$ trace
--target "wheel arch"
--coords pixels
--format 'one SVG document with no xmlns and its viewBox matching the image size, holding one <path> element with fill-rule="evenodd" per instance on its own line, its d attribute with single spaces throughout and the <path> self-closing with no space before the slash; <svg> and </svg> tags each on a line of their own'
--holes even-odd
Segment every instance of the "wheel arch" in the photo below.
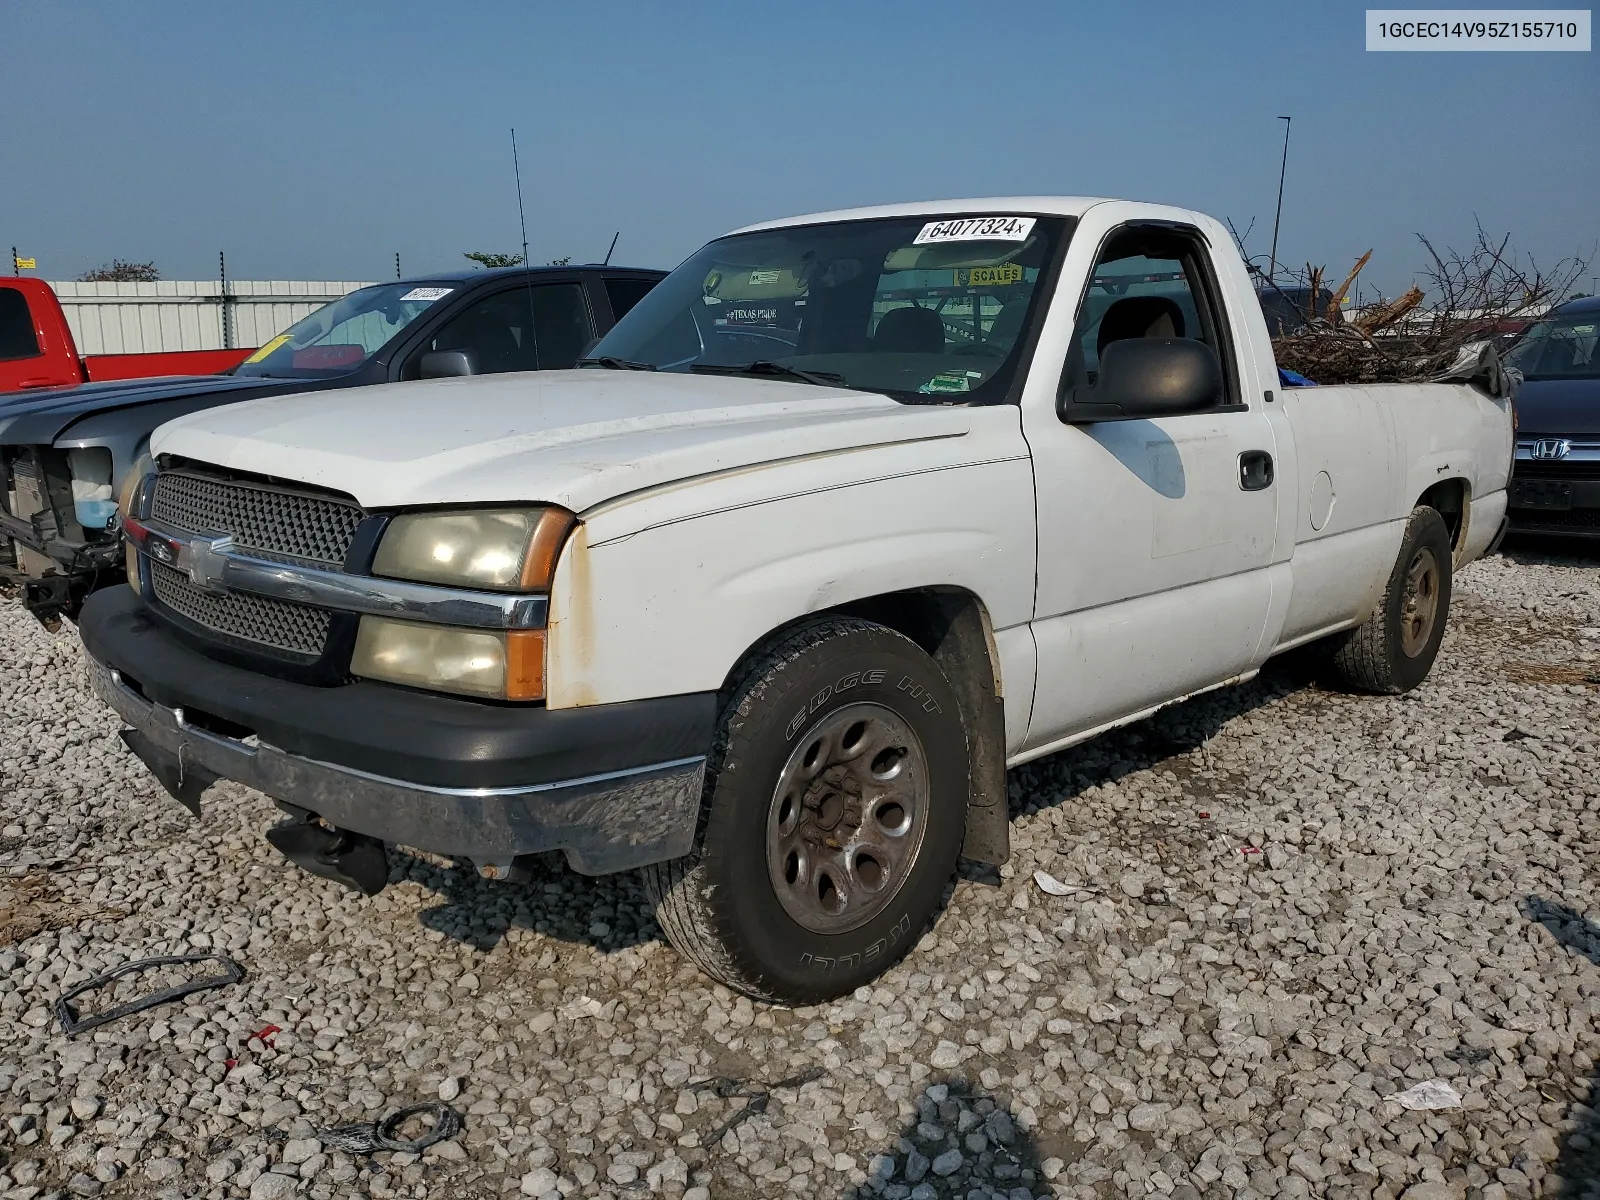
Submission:
<svg viewBox="0 0 1600 1200">
<path fill-rule="evenodd" d="M 1001 667 L 991 619 L 982 598 L 964 588 L 945 586 L 929 586 L 873 595 L 802 615 L 768 632 L 745 650 L 727 674 L 724 691 L 752 656 L 800 625 L 831 616 L 853 616 L 882 625 L 910 639 L 933 658 L 956 693 L 967 733 L 969 771 L 963 856 L 998 867 L 1009 858 L 1009 822 L 1005 778 L 1006 745 Z"/>
<path fill-rule="evenodd" d="M 1451 537 L 1453 567 L 1459 567 L 1467 545 L 1471 514 L 1471 483 L 1461 476 L 1437 481 L 1426 489 L 1416 501 L 1414 507 L 1429 507 L 1439 512 Z"/>
</svg>

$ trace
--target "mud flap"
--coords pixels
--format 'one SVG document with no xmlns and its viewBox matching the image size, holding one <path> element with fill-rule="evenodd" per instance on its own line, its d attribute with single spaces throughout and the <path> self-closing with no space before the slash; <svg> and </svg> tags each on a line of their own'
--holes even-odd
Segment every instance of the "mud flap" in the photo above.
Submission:
<svg viewBox="0 0 1600 1200">
<path fill-rule="evenodd" d="M 268 841 L 295 864 L 313 874 L 332 880 L 369 896 L 378 894 L 386 885 L 388 872 L 386 851 L 383 842 L 370 836 L 328 826 L 311 813 L 280 802 L 279 807 L 290 813 L 290 818 L 266 831 Z"/>
<path fill-rule="evenodd" d="M 171 796 L 198 818 L 201 814 L 200 801 L 202 795 L 219 777 L 211 772 L 185 764 L 180 757 L 174 756 L 158 746 L 139 730 L 128 728 L 119 733 L 124 743 L 145 765 Z"/>
</svg>

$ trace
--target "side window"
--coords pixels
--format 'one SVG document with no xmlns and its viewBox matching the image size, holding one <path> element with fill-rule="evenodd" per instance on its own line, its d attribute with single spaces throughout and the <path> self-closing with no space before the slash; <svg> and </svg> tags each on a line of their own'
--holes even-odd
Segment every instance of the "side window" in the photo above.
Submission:
<svg viewBox="0 0 1600 1200">
<path fill-rule="evenodd" d="M 25 296 L 18 288 L 0 287 L 0 360 L 20 359 L 37 356 L 41 353 Z"/>
<path fill-rule="evenodd" d="M 633 277 L 614 277 L 605 279 L 605 288 L 611 307 L 614 321 L 618 321 L 640 301 L 655 285 L 657 281 L 645 278 Z"/>
<path fill-rule="evenodd" d="M 594 336 L 594 327 L 582 285 L 573 283 L 539 285 L 532 288 L 533 329 L 537 346 L 538 370 L 571 369 Z"/>
<path fill-rule="evenodd" d="M 1231 350 L 1207 253 L 1199 236 L 1170 229 L 1132 226 L 1115 232 L 1106 242 L 1096 262 L 1089 287 L 1083 297 L 1062 388 L 1092 385 L 1097 375 L 1100 353 L 1113 341 L 1137 337 L 1188 338 L 1204 342 L 1214 350 L 1222 367 L 1228 403 L 1237 401 Z"/>
<path fill-rule="evenodd" d="M 418 351 L 416 357 L 433 350 L 463 350 L 470 354 L 477 374 L 570 368 L 592 336 L 592 323 L 581 284 L 565 283 L 516 287 L 482 298 L 448 321 Z"/>
</svg>

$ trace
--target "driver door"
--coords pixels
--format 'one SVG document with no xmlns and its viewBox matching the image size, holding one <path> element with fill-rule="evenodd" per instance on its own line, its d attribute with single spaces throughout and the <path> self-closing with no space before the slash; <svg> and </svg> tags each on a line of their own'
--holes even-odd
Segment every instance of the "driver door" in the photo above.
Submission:
<svg viewBox="0 0 1600 1200">
<path fill-rule="evenodd" d="M 1074 237 L 1034 372 L 1024 404 L 1024 428 L 1033 454 L 1038 517 L 1038 569 L 1034 624 L 1039 673 L 1027 742 L 1032 749 L 1067 742 L 1183 695 L 1224 681 L 1257 665 L 1273 602 L 1272 563 L 1277 523 L 1278 488 L 1254 478 L 1242 485 L 1241 462 L 1275 458 L 1273 427 L 1261 409 L 1262 386 L 1249 355 L 1235 353 L 1223 287 L 1213 267 L 1204 230 L 1141 219 L 1140 205 L 1104 204 L 1089 210 Z M 1225 380 L 1222 402 L 1208 410 L 1158 418 L 1068 425 L 1056 414 L 1056 392 L 1093 378 L 1105 336 L 1192 337 L 1216 351 Z M 1051 329 L 1064 369 L 1058 384 L 1043 367 Z"/>
<path fill-rule="evenodd" d="M 475 375 L 572 368 L 594 336 L 594 324 L 583 285 L 577 282 L 519 284 L 474 299 L 432 331 L 409 355 L 401 378 L 420 378 L 422 356 L 436 350 L 460 350 L 467 354 Z"/>
</svg>

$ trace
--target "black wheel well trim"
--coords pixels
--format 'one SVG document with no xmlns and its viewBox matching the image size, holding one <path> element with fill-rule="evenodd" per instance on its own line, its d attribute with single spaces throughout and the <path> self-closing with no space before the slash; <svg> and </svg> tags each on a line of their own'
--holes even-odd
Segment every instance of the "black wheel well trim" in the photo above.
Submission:
<svg viewBox="0 0 1600 1200">
<path fill-rule="evenodd" d="M 753 656 L 802 625 L 833 616 L 851 616 L 877 623 L 910 639 L 933 658 L 956 693 L 968 739 L 969 776 L 963 856 L 998 867 L 1009 858 L 1009 819 L 1006 788 L 1006 746 L 1002 675 L 992 621 L 982 599 L 967 589 L 947 586 L 929 586 L 873 595 L 802 614 L 769 631 L 748 649 L 729 670 L 722 689 L 725 694 L 744 664 Z"/>
<path fill-rule="evenodd" d="M 1461 558 L 1465 550 L 1470 523 L 1471 482 L 1465 478 L 1457 476 L 1437 481 L 1428 487 L 1417 500 L 1414 507 L 1429 507 L 1439 513 L 1450 535 L 1455 567 L 1461 565 Z"/>
</svg>

